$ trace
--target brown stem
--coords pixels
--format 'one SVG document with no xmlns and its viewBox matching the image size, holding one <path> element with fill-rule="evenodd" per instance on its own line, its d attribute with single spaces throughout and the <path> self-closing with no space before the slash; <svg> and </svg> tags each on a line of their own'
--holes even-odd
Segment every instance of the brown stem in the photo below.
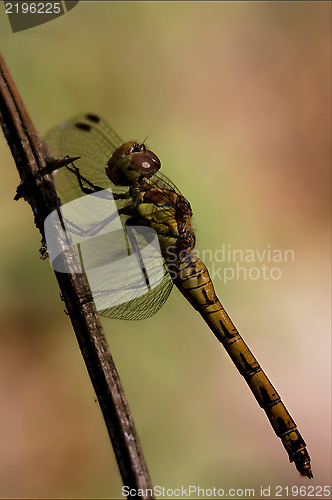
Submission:
<svg viewBox="0 0 332 500">
<path fill-rule="evenodd" d="M 84 274 L 74 274 L 75 258 L 66 252 L 64 258 L 68 273 L 55 273 L 69 315 L 91 380 L 99 402 L 113 447 L 124 485 L 134 490 L 142 489 L 145 493 L 142 498 L 148 499 L 153 498 L 152 485 L 144 458 L 139 440 L 124 392 L 99 319 L 87 280 Z M 34 221 L 44 240 L 44 220 L 50 213 L 59 208 L 59 201 L 49 171 L 56 161 L 34 127 L 2 57 L 0 53 L 0 121 L 22 181 L 15 199 L 22 197 L 32 206 Z"/>
</svg>

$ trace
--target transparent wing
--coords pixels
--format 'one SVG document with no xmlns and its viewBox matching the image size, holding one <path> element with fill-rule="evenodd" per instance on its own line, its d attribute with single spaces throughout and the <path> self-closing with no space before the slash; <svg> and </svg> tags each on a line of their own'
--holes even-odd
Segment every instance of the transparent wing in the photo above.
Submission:
<svg viewBox="0 0 332 500">
<path fill-rule="evenodd" d="M 53 173 L 56 190 L 63 204 L 63 210 L 68 230 L 76 241 L 82 267 L 87 274 L 98 312 L 105 317 L 132 320 L 148 318 L 156 313 L 168 298 L 173 285 L 164 261 L 157 250 L 156 232 L 146 234 L 153 229 L 144 227 L 144 231 L 134 230 L 135 248 L 129 240 L 125 224 L 130 215 L 120 215 L 116 212 L 129 205 L 130 200 L 112 200 L 112 193 L 121 194 L 128 193 L 129 189 L 116 186 L 106 177 L 105 168 L 108 160 L 113 153 L 123 142 L 111 128 L 101 119 L 94 115 L 82 114 L 51 129 L 44 138 L 54 157 L 63 158 L 67 155 L 80 158 L 74 162 L 83 177 L 95 185 L 105 190 L 86 196 L 81 189 L 76 175 L 64 166 Z"/>
<path fill-rule="evenodd" d="M 81 175 L 100 187 L 105 189 L 111 188 L 114 193 L 122 193 L 128 191 L 128 189 L 118 187 L 111 183 L 105 173 L 107 162 L 113 153 L 123 142 L 111 128 L 100 118 L 95 115 L 89 114 L 81 114 L 52 128 L 46 135 L 44 139 L 49 146 L 54 157 L 62 159 L 67 155 L 71 157 L 81 157 L 75 161 L 75 166 L 79 168 Z M 61 168 L 53 173 L 55 187 L 60 198 L 63 204 L 78 198 L 84 195 L 75 176 L 67 168 Z"/>
<path fill-rule="evenodd" d="M 101 251 L 98 252 L 98 273 L 93 281 L 89 279 L 98 311 L 102 316 L 119 319 L 134 320 L 144 319 L 153 315 L 160 309 L 167 299 L 171 291 L 173 285 L 159 249 L 158 237 L 151 228 L 144 228 L 144 234 L 140 233 L 139 228 L 135 228 L 135 237 L 140 254 L 132 251 L 131 255 L 125 254 L 123 245 L 119 244 L 117 254 L 118 260 L 114 260 L 113 264 L 107 272 L 108 264 L 103 267 L 102 262 L 110 259 L 108 254 L 104 259 Z M 114 257 L 115 244 L 113 239 L 112 244 Z M 95 251 L 90 253 L 95 261 Z M 123 235 L 118 235 L 118 244 Z M 103 252 L 107 253 L 107 243 Z M 88 276 L 89 278 L 89 270 L 85 269 Z M 128 242 L 128 248 L 130 248 L 130 242 Z"/>
</svg>

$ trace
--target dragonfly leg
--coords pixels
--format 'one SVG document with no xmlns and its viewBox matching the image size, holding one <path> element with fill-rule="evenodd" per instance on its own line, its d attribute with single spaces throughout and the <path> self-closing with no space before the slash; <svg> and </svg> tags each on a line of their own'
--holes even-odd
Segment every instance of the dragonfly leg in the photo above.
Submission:
<svg viewBox="0 0 332 500">
<path fill-rule="evenodd" d="M 112 214 L 100 222 L 86 229 L 84 229 L 72 221 L 68 219 L 64 218 L 63 219 L 66 223 L 66 228 L 70 233 L 78 235 L 83 237 L 92 237 L 96 235 L 106 227 L 107 225 L 112 223 L 115 219 L 121 215 L 126 215 L 128 211 L 128 207 L 124 207 L 116 211 Z"/>
<path fill-rule="evenodd" d="M 50 174 L 62 167 L 67 165 L 80 158 L 81 157 L 70 157 L 67 155 L 62 159 L 53 159 L 47 162 L 46 167 L 40 169 L 37 175 L 42 176 L 40 175 Z M 29 188 L 26 182 L 21 181 L 16 190 L 16 193 L 13 200 L 17 201 L 21 198 L 23 198 L 29 194 Z"/>
<path fill-rule="evenodd" d="M 135 254 L 138 261 L 138 263 L 142 273 L 142 276 L 149 290 L 150 290 L 150 284 L 147 272 L 144 263 L 134 232 L 132 226 L 135 226 L 135 219 L 130 218 L 125 222 L 126 232 L 127 233 L 130 244 L 133 249 Z"/>
<path fill-rule="evenodd" d="M 212 282 L 207 269 L 200 259 L 188 254 L 186 258 L 180 262 L 176 277 L 174 282 L 180 291 L 201 315 L 214 334 L 224 347 L 239 371 L 246 381 L 259 404 L 264 410 L 276 434 L 281 440 L 288 454 L 290 462 L 294 462 L 297 469 L 301 474 L 309 478 L 313 477 L 310 464 L 310 457 L 306 449 L 306 445 L 294 421 L 287 410 L 280 397 L 232 322 L 216 295 Z"/>
<path fill-rule="evenodd" d="M 91 194 L 102 191 L 105 191 L 105 196 L 107 192 L 105 188 L 95 184 L 90 181 L 80 173 L 80 169 L 72 162 L 72 167 L 65 165 L 68 170 L 73 173 L 76 177 L 81 190 L 85 194 Z M 131 194 L 127 193 L 113 193 L 108 196 L 113 199 L 129 199 Z M 84 182 L 88 187 L 84 186 Z"/>
<path fill-rule="evenodd" d="M 72 167 L 66 164 L 66 168 L 73 173 L 76 177 L 79 185 L 83 193 L 87 194 L 91 194 L 102 190 L 105 189 L 101 187 L 96 185 L 91 182 L 80 173 L 80 168 L 76 167 L 74 163 L 72 163 Z M 84 186 L 83 183 L 84 181 L 89 187 Z"/>
</svg>

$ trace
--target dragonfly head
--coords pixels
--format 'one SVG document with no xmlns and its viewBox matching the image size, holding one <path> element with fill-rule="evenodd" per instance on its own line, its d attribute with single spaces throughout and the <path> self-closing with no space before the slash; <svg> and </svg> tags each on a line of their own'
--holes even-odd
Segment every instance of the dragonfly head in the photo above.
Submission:
<svg viewBox="0 0 332 500">
<path fill-rule="evenodd" d="M 143 176 L 150 177 L 156 173 L 162 165 L 158 157 L 151 151 L 147 149 L 144 143 L 142 144 L 132 141 L 124 144 L 117 148 L 107 163 L 106 172 L 109 179 L 116 185 L 125 186 L 129 186 L 135 183 Z"/>
</svg>

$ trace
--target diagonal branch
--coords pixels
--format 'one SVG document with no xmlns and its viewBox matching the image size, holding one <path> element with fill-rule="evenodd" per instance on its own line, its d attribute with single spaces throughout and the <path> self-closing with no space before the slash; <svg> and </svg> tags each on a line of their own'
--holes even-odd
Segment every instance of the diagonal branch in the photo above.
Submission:
<svg viewBox="0 0 332 500">
<path fill-rule="evenodd" d="M 65 256 L 68 273 L 55 272 L 56 277 L 74 329 L 76 337 L 101 408 L 116 457 L 124 485 L 135 490 L 142 489 L 145 493 L 142 498 L 153 498 L 151 482 L 133 421 L 125 395 L 98 316 L 87 280 L 84 274 L 75 274 L 75 259 L 66 252 Z M 59 208 L 59 201 L 50 175 L 47 171 L 52 171 L 52 166 L 62 164 L 51 156 L 49 149 L 35 129 L 0 53 L 0 121 L 22 181 L 15 198 L 23 197 L 31 206 L 34 216 L 34 221 L 44 240 L 44 220 L 50 213 Z"/>
</svg>

